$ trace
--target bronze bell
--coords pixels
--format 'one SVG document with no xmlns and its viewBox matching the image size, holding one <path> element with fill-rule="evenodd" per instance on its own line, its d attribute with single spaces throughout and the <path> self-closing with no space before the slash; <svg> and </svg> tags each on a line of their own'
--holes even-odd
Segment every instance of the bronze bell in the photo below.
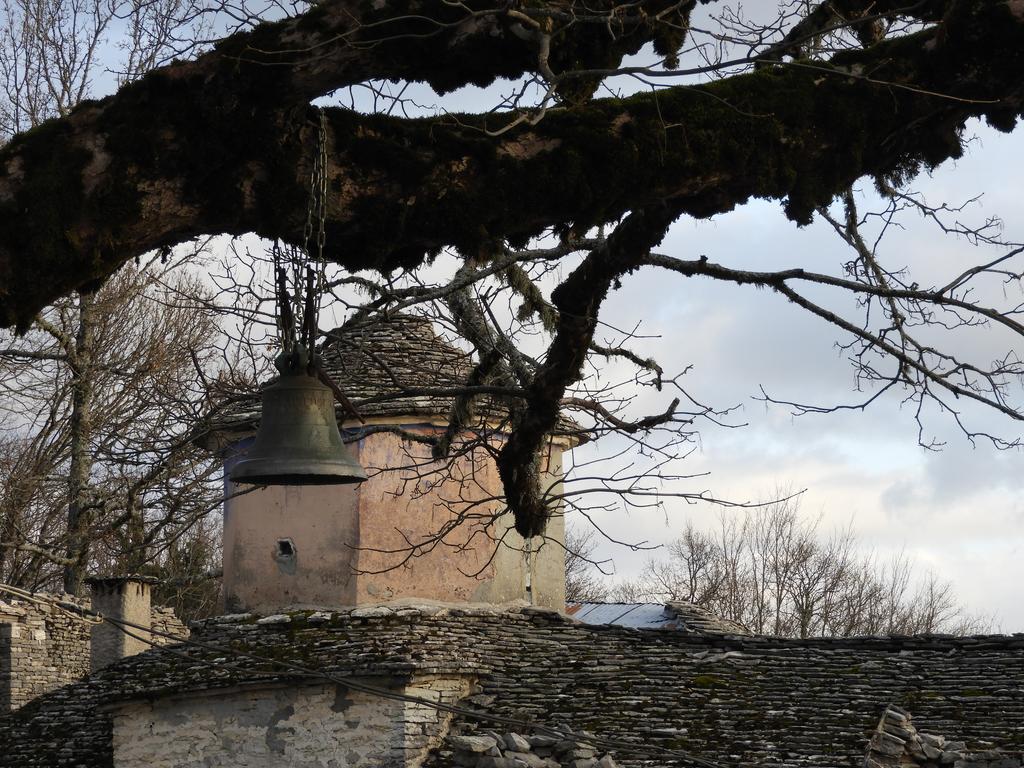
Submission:
<svg viewBox="0 0 1024 768">
<path fill-rule="evenodd" d="M 262 397 L 262 418 L 254 441 L 246 457 L 235 464 L 230 473 L 230 480 L 240 483 L 272 485 L 306 485 L 358 483 L 367 479 L 366 473 L 344 445 L 336 420 L 333 391 L 301 368 L 284 369 L 279 379 L 265 388 Z"/>
</svg>

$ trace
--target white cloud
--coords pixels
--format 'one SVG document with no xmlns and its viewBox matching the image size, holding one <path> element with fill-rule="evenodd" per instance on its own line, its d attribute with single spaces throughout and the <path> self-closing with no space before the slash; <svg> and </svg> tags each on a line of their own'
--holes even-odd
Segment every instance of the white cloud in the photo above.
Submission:
<svg viewBox="0 0 1024 768">
<path fill-rule="evenodd" d="M 793 418 L 785 407 L 766 407 L 752 399 L 761 384 L 776 397 L 825 404 L 854 401 L 865 396 L 852 391 L 853 374 L 836 347 L 837 331 L 771 292 L 648 271 L 632 276 L 608 301 L 602 318 L 621 328 L 643 321 L 642 331 L 661 335 L 631 345 L 659 360 L 669 372 L 695 365 L 685 380 L 692 393 L 717 405 L 745 404 L 738 418 L 750 424 L 742 430 L 703 428 L 699 450 L 678 467 L 681 472 L 712 474 L 689 482 L 692 489 L 707 488 L 724 497 L 740 500 L 762 499 L 779 485 L 807 489 L 802 508 L 807 515 L 822 514 L 825 527 L 853 524 L 865 546 L 883 555 L 905 551 L 955 585 L 959 595 L 973 611 L 998 615 L 1004 631 L 1024 631 L 1024 601 L 1018 598 L 1024 575 L 1024 508 L 1020 451 L 998 452 L 982 440 L 973 449 L 947 417 L 929 410 L 924 416 L 926 434 L 948 441 L 943 452 L 929 452 L 919 448 L 913 407 L 892 396 L 867 411 Z M 777 203 L 755 202 L 708 222 L 680 221 L 659 250 L 684 259 L 706 254 L 710 260 L 750 270 L 798 266 L 836 274 L 848 255 L 834 234 L 818 225 L 800 231 L 785 219 Z M 933 201 L 958 202 L 985 190 L 983 205 L 973 219 L 998 213 L 1010 218 L 1019 208 L 1021 183 L 1016 170 L 1024 164 L 1024 132 L 1006 136 L 978 126 L 981 139 L 958 164 L 948 164 L 915 184 Z M 892 233 L 880 252 L 889 264 L 905 263 L 922 274 L 921 285 L 943 280 L 978 260 L 980 254 L 962 241 L 940 236 L 935 228 L 908 218 L 908 230 Z M 613 536 L 632 541 L 668 542 L 688 520 L 713 526 L 717 512 L 710 506 L 669 502 L 664 512 L 603 515 L 600 520 Z M 977 333 L 953 335 L 954 348 L 985 363 L 1013 346 L 1023 357 L 1022 340 L 987 328 Z M 972 427 L 1020 435 L 1017 423 L 958 401 Z M 648 555 L 608 546 L 621 574 L 637 573 Z M 644 392 L 635 407 L 650 413 L 663 408 L 667 393 Z M 1014 300 L 1016 288 L 989 285 L 992 301 Z M 1008 238 L 1024 239 L 1024 227 L 1007 233 Z"/>
</svg>

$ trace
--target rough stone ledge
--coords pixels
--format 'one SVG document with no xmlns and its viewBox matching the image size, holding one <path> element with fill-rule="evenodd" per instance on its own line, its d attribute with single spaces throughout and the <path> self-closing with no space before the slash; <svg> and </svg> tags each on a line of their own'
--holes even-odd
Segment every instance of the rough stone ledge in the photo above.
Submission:
<svg viewBox="0 0 1024 768">
<path fill-rule="evenodd" d="M 918 732 L 912 721 L 912 715 L 904 709 L 890 704 L 883 714 L 869 742 L 863 768 L 1022 768 L 1024 764 L 1024 752 L 996 750 L 968 751 L 966 744 L 960 741 L 947 741 L 944 736 Z"/>
<path fill-rule="evenodd" d="M 947 637 L 792 640 L 758 637 L 683 636 L 678 633 L 580 624 L 550 612 L 524 611 L 524 606 L 493 608 L 417 606 L 406 603 L 371 616 L 353 616 L 353 610 L 306 610 L 287 613 L 288 621 L 259 625 L 255 616 L 220 618 L 201 623 L 197 639 L 223 650 L 178 647 L 173 654 L 157 650 L 120 662 L 85 682 L 47 695 L 16 717 L 0 720 L 0 766 L 109 766 L 109 720 L 95 711 L 97 703 L 125 696 L 154 695 L 290 679 L 278 666 L 242 659 L 232 663 L 231 651 L 294 662 L 337 676 L 450 670 L 475 675 L 479 685 L 460 705 L 523 723 L 562 725 L 574 733 L 589 730 L 616 741 L 636 743 L 636 750 L 620 749 L 613 759 L 628 768 L 688 764 L 660 757 L 666 749 L 697 754 L 731 767 L 784 768 L 857 768 L 864 765 L 866 745 L 887 702 L 912 710 L 929 729 L 964 740 L 964 755 L 993 752 L 1001 761 L 1024 747 L 1024 636 Z M 478 768 L 514 768 L 529 753 L 505 744 L 498 755 L 472 754 L 513 763 L 488 763 Z M 457 735 L 488 735 L 471 717 L 457 716 Z M 431 766 L 451 768 L 456 751 L 450 744 Z M 897 721 L 884 743 L 896 747 L 907 742 Z M 939 746 L 921 735 L 921 753 Z M 952 758 L 955 750 L 945 741 L 939 754 Z M 518 732 L 527 740 L 534 738 L 525 725 Z"/>
<path fill-rule="evenodd" d="M 436 763 L 468 768 L 568 768 L 620 768 L 611 753 L 601 753 L 597 748 L 583 740 L 563 739 L 543 734 L 527 735 L 511 732 L 501 734 L 492 730 L 475 731 L 468 726 L 459 731 L 451 733 L 433 759 Z M 594 738 L 593 734 L 579 733 L 581 739 Z"/>
</svg>

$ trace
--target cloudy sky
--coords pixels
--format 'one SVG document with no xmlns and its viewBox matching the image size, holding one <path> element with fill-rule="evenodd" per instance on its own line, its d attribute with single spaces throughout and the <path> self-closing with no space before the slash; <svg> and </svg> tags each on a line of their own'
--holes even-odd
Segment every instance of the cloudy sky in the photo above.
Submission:
<svg viewBox="0 0 1024 768">
<path fill-rule="evenodd" d="M 637 341 L 631 346 L 658 359 L 668 372 L 694 366 L 685 379 L 689 392 L 715 406 L 741 405 L 733 419 L 749 424 L 741 429 L 703 428 L 698 448 L 679 469 L 688 473 L 710 473 L 690 486 L 736 501 L 765 499 L 777 487 L 803 488 L 802 513 L 823 518 L 822 529 L 852 525 L 866 548 L 884 558 L 902 551 L 953 584 L 971 611 L 995 616 L 1003 631 L 1024 631 L 1024 603 L 1019 596 L 1024 573 L 1024 512 L 1020 451 L 998 451 L 981 440 L 973 447 L 944 415 L 930 412 L 923 421 L 927 434 L 948 442 L 940 452 L 919 448 L 914 412 L 894 394 L 863 412 L 792 416 L 790 409 L 757 401 L 761 386 L 775 398 L 821 405 L 857 402 L 852 368 L 836 345 L 842 334 L 776 294 L 728 284 L 687 279 L 649 270 L 630 278 L 608 301 L 602 317 L 616 327 L 639 327 L 656 338 Z M 733 267 L 760 269 L 800 266 L 836 275 L 849 254 L 830 228 L 819 224 L 801 230 L 785 219 L 778 203 L 755 202 L 707 222 L 681 220 L 658 250 L 686 259 L 701 255 Z M 913 183 L 932 202 L 961 202 L 982 192 L 985 196 L 960 219 L 979 222 L 992 214 L 1004 218 L 1006 239 L 1024 240 L 1020 201 L 1024 132 L 1006 136 L 973 124 L 976 139 L 965 158 Z M 910 266 L 922 285 L 942 284 L 985 256 L 965 242 L 942 234 L 916 216 L 907 216 L 905 231 L 893 232 L 881 245 L 881 258 L 889 267 Z M 663 513 L 643 512 L 602 516 L 599 521 L 615 538 L 662 543 L 677 534 L 688 519 L 709 527 L 717 524 L 717 508 L 669 501 Z M 986 361 L 1024 344 L 986 328 L 969 338 L 953 335 L 946 343 Z M 1007 419 L 967 407 L 970 425 L 1014 438 L 1022 429 Z M 606 544 L 601 552 L 613 559 L 619 575 L 635 575 L 649 555 Z M 1021 299 L 1017 286 L 999 287 L 990 298 L 1010 307 Z M 644 397 L 651 413 L 661 410 L 671 395 Z M 865 206 L 871 201 L 870 184 L 866 182 Z"/>
</svg>

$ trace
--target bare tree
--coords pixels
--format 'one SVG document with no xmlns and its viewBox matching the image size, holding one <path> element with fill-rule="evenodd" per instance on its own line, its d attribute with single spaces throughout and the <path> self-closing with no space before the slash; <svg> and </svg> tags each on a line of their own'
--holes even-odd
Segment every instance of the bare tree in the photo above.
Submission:
<svg viewBox="0 0 1024 768">
<path fill-rule="evenodd" d="M 126 84 L 115 93 L 13 138 L 0 154 L 0 273 L 9 287 L 0 296 L 0 318 L 27 329 L 41 308 L 61 294 L 95 288 L 95 280 L 141 253 L 211 232 L 250 233 L 301 245 L 307 232 L 309 172 L 326 156 L 325 255 L 368 293 L 352 323 L 420 302 L 444 315 L 475 355 L 450 432 L 465 432 L 462 416 L 484 395 L 505 399 L 507 439 L 493 452 L 504 486 L 503 501 L 523 537 L 539 536 L 558 502 L 572 500 L 540 471 L 543 448 L 568 406 L 588 430 L 633 436 L 652 463 L 685 486 L 668 462 L 686 453 L 701 422 L 722 420 L 725 410 L 687 392 L 680 377 L 629 349 L 629 333 L 602 339 L 601 307 L 608 294 L 638 269 L 768 289 L 838 329 L 865 384 L 938 403 L 958 420 L 957 401 L 983 402 L 1014 422 L 1024 418 L 1015 395 L 1022 371 L 1013 355 L 982 363 L 914 336 L 900 318 L 916 317 L 935 329 L 992 323 L 1020 336 L 1015 301 L 981 299 L 971 287 L 1019 277 L 1019 246 L 989 241 L 1003 253 L 941 280 L 915 281 L 860 255 L 845 276 L 801 267 L 755 272 L 695 254 L 659 253 L 667 228 L 682 216 L 706 218 L 757 197 L 784 200 L 786 215 L 800 224 L 829 215 L 855 240 L 849 221 L 829 205 L 861 178 L 873 179 L 889 200 L 911 201 L 904 183 L 920 170 L 961 155 L 964 125 L 977 116 L 1010 131 L 1021 113 L 1024 25 L 1018 3 L 989 0 L 907 3 L 779 3 L 761 19 L 712 3 L 647 1 L 626 8 L 608 2 L 507 7 L 414 0 L 382 7 L 330 0 L 309 9 L 271 2 L 263 20 L 245 3 L 220 4 L 211 18 L 234 35 Z M 629 463 L 576 476 L 586 499 L 611 492 L 630 505 L 656 505 L 664 489 L 648 471 Z M 512 81 L 494 108 L 467 115 L 443 108 L 419 113 L 406 90 L 424 82 L 439 94 L 501 78 Z M 600 376 L 611 361 L 632 367 L 624 381 L 669 391 L 653 413 L 632 407 L 635 394 Z M 442 253 L 456 264 L 443 281 L 425 277 Z M 767 593 L 757 612 L 769 616 L 780 595 Z M 640 93 L 617 92 L 623 76 L 641 85 Z M 680 495 L 708 500 L 713 494 L 683 487 Z M 431 446 L 442 456 L 458 441 L 445 439 Z M 875 311 L 848 312 L 851 297 Z M 322 110 L 311 102 L 333 94 L 336 101 Z M 808 570 L 809 584 L 825 577 Z"/>
<path fill-rule="evenodd" d="M 723 513 L 716 531 L 707 533 L 688 524 L 682 536 L 668 546 L 668 557 L 649 560 L 640 579 L 617 584 L 608 592 L 613 598 L 631 601 L 685 600 L 738 623 L 757 634 L 804 637 L 831 635 L 946 633 L 964 634 L 989 630 L 992 621 L 970 615 L 958 600 L 951 585 L 930 572 L 917 579 L 912 564 L 903 554 L 883 563 L 864 553 L 850 527 L 823 537 L 818 520 L 801 517 L 796 499 L 791 498 L 745 512 L 742 519 Z"/>
<path fill-rule="evenodd" d="M 213 462 L 190 443 L 189 434 L 211 402 L 204 377 L 213 373 L 215 321 L 176 300 L 183 293 L 202 294 L 195 276 L 171 274 L 180 257 L 167 264 L 168 251 L 140 267 L 128 267 L 110 279 L 96 281 L 38 313 L 22 338 L 5 333 L 0 340 L 0 407 L 7 451 L 1 492 L 0 578 L 30 587 L 54 587 L 55 569 L 61 569 L 63 590 L 79 595 L 87 569 L 100 567 L 130 572 L 167 559 L 167 550 L 218 505 Z M 124 84 L 158 65 L 202 29 L 199 9 L 187 0 L 3 0 L 0 34 L 0 142 L 71 112 L 104 77 Z"/>
<path fill-rule="evenodd" d="M 172 266 L 157 263 L 123 269 L 95 293 L 82 296 L 77 305 L 62 304 L 42 314 L 25 337 L 0 342 L 0 407 L 9 449 L 3 510 L 2 577 L 11 583 L 52 586 L 53 566 L 61 566 L 65 591 L 78 593 L 86 571 L 100 562 L 131 573 L 160 558 L 175 541 L 220 505 L 221 494 L 218 462 L 194 444 L 194 430 L 217 400 L 208 380 L 221 356 L 215 318 L 197 314 L 177 301 L 177 294 L 201 292 L 195 277 L 169 274 Z"/>
<path fill-rule="evenodd" d="M 566 603 L 603 602 L 608 596 L 609 586 L 599 573 L 594 572 L 599 567 L 595 558 L 598 543 L 595 530 L 581 531 L 577 528 L 569 526 L 566 530 L 565 543 Z"/>
</svg>

